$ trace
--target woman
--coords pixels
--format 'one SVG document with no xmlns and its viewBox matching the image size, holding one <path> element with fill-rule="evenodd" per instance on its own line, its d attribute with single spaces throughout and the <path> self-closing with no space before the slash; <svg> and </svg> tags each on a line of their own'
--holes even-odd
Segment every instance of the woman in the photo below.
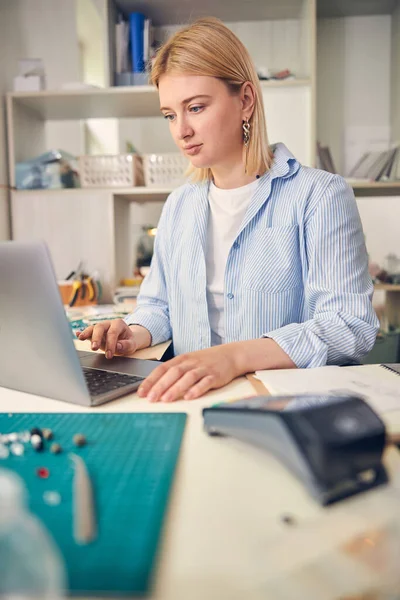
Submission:
<svg viewBox="0 0 400 600">
<path fill-rule="evenodd" d="M 239 375 L 261 369 L 314 367 L 356 361 L 373 347 L 378 324 L 371 302 L 372 290 L 362 229 L 353 193 L 340 176 L 302 166 L 283 144 L 268 145 L 260 84 L 248 52 L 232 32 L 215 18 L 201 19 L 177 33 L 160 49 L 153 66 L 151 77 L 159 92 L 161 111 L 168 121 L 173 140 L 191 161 L 192 180 L 172 193 L 165 204 L 159 224 L 150 272 L 143 282 L 136 311 L 123 321 L 105 321 L 80 333 L 80 339 L 92 339 L 92 349 L 103 348 L 109 358 L 172 339 L 175 357 L 157 368 L 141 385 L 138 393 L 152 401 L 170 401 L 197 398 L 209 390 L 223 386 Z"/>
</svg>

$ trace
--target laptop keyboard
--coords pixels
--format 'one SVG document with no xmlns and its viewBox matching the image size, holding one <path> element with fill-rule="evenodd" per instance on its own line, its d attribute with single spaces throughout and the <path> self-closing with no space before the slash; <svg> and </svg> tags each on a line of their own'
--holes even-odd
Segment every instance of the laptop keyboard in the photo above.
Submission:
<svg viewBox="0 0 400 600">
<path fill-rule="evenodd" d="M 90 395 L 93 397 L 97 396 L 143 381 L 143 377 L 134 376 L 97 369 L 87 368 L 83 367 L 83 372 Z"/>
</svg>

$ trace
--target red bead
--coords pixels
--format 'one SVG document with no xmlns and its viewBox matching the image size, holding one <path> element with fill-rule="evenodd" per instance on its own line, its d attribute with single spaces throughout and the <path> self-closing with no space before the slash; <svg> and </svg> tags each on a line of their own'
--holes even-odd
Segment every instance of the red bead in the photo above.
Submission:
<svg viewBox="0 0 400 600">
<path fill-rule="evenodd" d="M 39 467 L 41 468 L 37 468 L 36 473 L 39 478 L 47 479 L 49 476 L 49 471 L 47 468 Z"/>
</svg>

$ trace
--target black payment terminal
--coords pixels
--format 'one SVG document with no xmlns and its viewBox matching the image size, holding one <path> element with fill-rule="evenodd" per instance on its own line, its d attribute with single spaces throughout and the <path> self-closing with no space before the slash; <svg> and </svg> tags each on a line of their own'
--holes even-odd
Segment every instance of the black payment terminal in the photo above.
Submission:
<svg viewBox="0 0 400 600">
<path fill-rule="evenodd" d="M 271 452 L 289 468 L 304 484 L 312 495 L 324 506 L 345 497 L 387 482 L 387 476 L 382 460 L 386 435 L 384 423 L 368 404 L 359 396 L 298 395 L 292 396 L 258 396 L 203 409 L 204 429 L 211 435 L 228 435 L 261 447 Z"/>
</svg>

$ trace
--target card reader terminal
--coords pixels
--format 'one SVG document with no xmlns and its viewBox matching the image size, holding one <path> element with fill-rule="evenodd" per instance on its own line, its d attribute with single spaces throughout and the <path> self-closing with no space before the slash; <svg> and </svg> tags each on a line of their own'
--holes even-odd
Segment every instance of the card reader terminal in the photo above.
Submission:
<svg viewBox="0 0 400 600">
<path fill-rule="evenodd" d="M 261 447 L 271 452 L 289 468 L 303 483 L 314 497 L 324 506 L 345 497 L 387 482 L 387 476 L 382 460 L 386 435 L 384 422 L 363 399 L 357 396 L 298 395 L 294 396 L 258 396 L 203 409 L 204 428 L 211 435 L 228 435 Z"/>
</svg>

